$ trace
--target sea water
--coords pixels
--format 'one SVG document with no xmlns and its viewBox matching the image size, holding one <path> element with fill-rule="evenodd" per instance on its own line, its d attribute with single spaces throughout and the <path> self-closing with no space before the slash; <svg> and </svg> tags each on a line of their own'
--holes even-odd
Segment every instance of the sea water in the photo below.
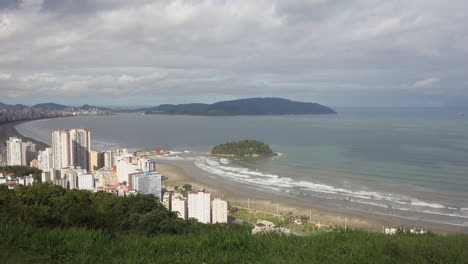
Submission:
<svg viewBox="0 0 468 264">
<path fill-rule="evenodd" d="M 439 224 L 468 229 L 468 119 L 449 109 L 408 109 L 338 109 L 338 115 L 257 116 L 208 117 L 196 116 L 121 114 L 109 116 L 75 117 L 32 121 L 17 126 L 18 132 L 50 144 L 52 129 L 86 128 L 91 131 L 93 149 L 98 150 L 125 147 L 134 150 L 152 149 L 158 146 L 172 151 L 170 155 L 157 158 L 164 161 L 190 163 L 203 172 L 201 176 L 222 184 L 227 182 L 236 188 L 254 190 L 276 196 L 291 199 L 324 207 Z M 256 139 L 268 143 L 279 155 L 273 158 L 251 159 L 232 159 L 212 157 L 208 154 L 214 145 L 240 139 Z"/>
</svg>

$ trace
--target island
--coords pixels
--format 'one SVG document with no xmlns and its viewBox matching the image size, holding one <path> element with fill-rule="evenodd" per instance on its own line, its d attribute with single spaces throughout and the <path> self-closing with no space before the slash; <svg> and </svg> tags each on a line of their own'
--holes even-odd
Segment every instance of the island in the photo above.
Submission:
<svg viewBox="0 0 468 264">
<path fill-rule="evenodd" d="M 299 102 L 281 98 L 248 98 L 236 100 L 218 102 L 211 104 L 196 103 L 175 105 L 171 104 L 165 104 L 154 107 L 135 110 L 137 112 L 143 112 L 146 114 L 161 114 L 184 115 L 222 116 L 247 115 L 305 115 L 328 114 L 337 114 L 334 110 L 326 106 L 310 102 Z"/>
<path fill-rule="evenodd" d="M 255 140 L 241 140 L 243 141 L 230 142 L 218 145 L 213 148 L 211 154 L 215 156 L 228 157 L 267 157 L 277 155 L 271 149 L 268 144 Z"/>
</svg>

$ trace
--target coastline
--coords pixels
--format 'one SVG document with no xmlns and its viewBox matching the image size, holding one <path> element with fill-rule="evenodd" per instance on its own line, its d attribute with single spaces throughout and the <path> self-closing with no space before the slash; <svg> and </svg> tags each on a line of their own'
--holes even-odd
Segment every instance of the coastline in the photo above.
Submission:
<svg viewBox="0 0 468 264">
<path fill-rule="evenodd" d="M 277 206 L 279 210 L 280 215 L 284 215 L 290 212 L 294 215 L 301 216 L 299 215 L 312 216 L 312 221 L 331 226 L 340 226 L 344 227 L 346 221 L 348 227 L 381 233 L 383 225 L 389 225 L 389 223 L 360 216 L 351 215 L 343 213 L 333 212 L 316 208 L 308 208 L 296 205 L 288 202 L 271 199 L 256 198 L 255 196 L 250 196 L 229 190 L 229 189 L 202 182 L 189 175 L 184 169 L 175 165 L 163 162 L 158 162 L 157 168 L 160 173 L 167 178 L 164 183 L 165 188 L 174 189 L 175 185 L 180 187 L 184 184 L 191 184 L 194 189 L 203 188 L 212 193 L 214 197 L 219 198 L 223 197 L 232 205 L 246 208 L 250 207 L 251 210 L 276 214 Z"/>
<path fill-rule="evenodd" d="M 45 150 L 45 148 L 50 147 L 49 145 L 43 142 L 37 140 L 33 138 L 26 137 L 21 134 L 16 130 L 15 126 L 25 122 L 34 121 L 32 120 L 21 120 L 23 121 L 19 121 L 8 123 L 6 123 L 0 124 L 0 140 L 1 144 L 5 144 L 5 140 L 6 141 L 11 137 L 17 137 L 23 140 L 24 141 L 30 141 L 36 144 L 36 149 L 39 150 Z M 39 119 L 35 119 L 33 120 L 37 120 Z"/>
<path fill-rule="evenodd" d="M 180 162 L 158 161 L 157 168 L 161 174 L 167 178 L 164 185 L 169 188 L 176 186 L 181 186 L 186 183 L 191 184 L 195 188 L 204 188 L 213 193 L 214 197 L 220 198 L 222 196 L 233 205 L 247 208 L 249 203 L 250 209 L 276 214 L 277 205 L 281 214 L 286 214 L 291 212 L 295 215 L 302 215 L 307 216 L 312 215 L 312 221 L 331 226 L 345 226 L 345 220 L 349 228 L 359 229 L 376 232 L 382 232 L 382 227 L 418 227 L 440 233 L 468 233 L 466 227 L 449 226 L 441 224 L 400 218 L 396 216 L 370 215 L 365 213 L 344 211 L 339 208 L 321 208 L 317 205 L 298 200 L 290 199 L 273 194 L 265 195 L 257 195 L 255 189 L 247 190 L 236 189 L 236 186 L 227 186 L 221 182 L 211 181 L 209 177 L 203 177 L 191 170 L 197 167 L 192 164 L 188 166 Z M 48 147 L 45 143 L 21 135 L 15 128 L 16 125 L 32 120 L 26 120 L 17 122 L 4 124 L 0 124 L 0 136 L 6 140 L 10 136 L 15 136 L 32 141 L 38 145 L 38 149 Z"/>
</svg>

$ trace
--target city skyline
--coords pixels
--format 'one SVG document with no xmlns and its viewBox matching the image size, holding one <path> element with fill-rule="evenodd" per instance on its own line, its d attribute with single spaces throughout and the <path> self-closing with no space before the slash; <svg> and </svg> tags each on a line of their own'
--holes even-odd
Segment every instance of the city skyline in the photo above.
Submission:
<svg viewBox="0 0 468 264">
<path fill-rule="evenodd" d="M 356 0 L 352 1 L 198 1 L 103 1 L 7 0 L 0 3 L 0 102 L 11 104 L 20 103 L 30 105 L 46 102 L 77 106 L 85 103 L 103 106 L 153 106 L 166 103 L 205 103 L 251 97 L 282 97 L 294 100 L 314 102 L 330 106 L 463 106 L 468 100 L 466 69 L 468 58 L 466 31 L 468 20 L 465 14 L 468 4 L 460 0 L 447 2 L 418 0 L 409 2 Z"/>
</svg>

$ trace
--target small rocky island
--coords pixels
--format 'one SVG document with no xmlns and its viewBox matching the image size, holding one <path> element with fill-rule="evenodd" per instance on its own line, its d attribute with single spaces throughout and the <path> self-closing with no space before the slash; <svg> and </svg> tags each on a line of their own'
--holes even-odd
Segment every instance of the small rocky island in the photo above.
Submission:
<svg viewBox="0 0 468 264">
<path fill-rule="evenodd" d="M 213 148 L 211 154 L 215 156 L 228 157 L 267 157 L 277 155 L 271 149 L 268 144 L 259 141 L 253 140 L 241 140 L 243 141 L 230 142 L 223 144 L 218 145 Z"/>
</svg>

